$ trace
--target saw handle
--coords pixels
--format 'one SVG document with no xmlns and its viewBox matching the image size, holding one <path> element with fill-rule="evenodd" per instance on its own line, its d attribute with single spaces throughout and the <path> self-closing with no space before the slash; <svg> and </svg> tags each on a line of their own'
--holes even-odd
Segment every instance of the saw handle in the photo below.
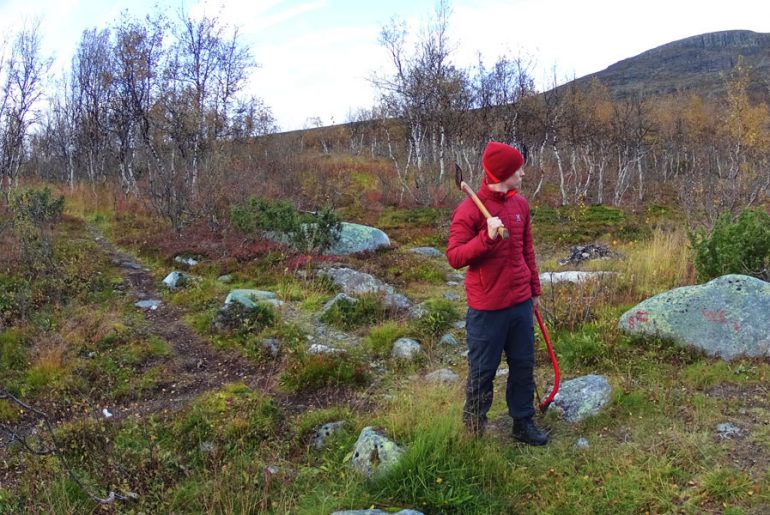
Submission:
<svg viewBox="0 0 770 515">
<path fill-rule="evenodd" d="M 492 216 L 484 205 L 472 189 L 463 181 L 460 185 L 460 187 L 473 201 L 486 219 L 492 218 Z M 509 233 L 507 229 L 503 226 L 498 228 L 498 235 L 504 239 L 509 239 Z"/>
</svg>

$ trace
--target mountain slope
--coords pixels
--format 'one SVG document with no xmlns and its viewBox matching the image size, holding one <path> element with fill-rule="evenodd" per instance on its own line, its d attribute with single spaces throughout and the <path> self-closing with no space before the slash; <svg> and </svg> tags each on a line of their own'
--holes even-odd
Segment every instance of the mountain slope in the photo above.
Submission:
<svg viewBox="0 0 770 515">
<path fill-rule="evenodd" d="M 749 89 L 753 97 L 767 100 L 770 95 L 770 34 L 743 30 L 732 30 L 697 35 L 660 46 L 614 64 L 602 71 L 576 79 L 573 83 L 579 86 L 588 86 L 595 78 L 607 86 L 614 97 L 621 99 L 640 94 L 645 96 L 687 91 L 696 93 L 708 99 L 725 95 L 724 75 L 731 70 L 742 56 L 744 64 L 750 68 L 751 85 Z"/>
</svg>

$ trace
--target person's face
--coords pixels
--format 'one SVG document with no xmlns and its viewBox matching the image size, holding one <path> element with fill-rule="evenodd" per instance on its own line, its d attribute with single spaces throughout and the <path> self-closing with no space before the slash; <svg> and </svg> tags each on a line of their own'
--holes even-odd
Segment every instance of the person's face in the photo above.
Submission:
<svg viewBox="0 0 770 515">
<path fill-rule="evenodd" d="M 522 184 L 522 180 L 525 175 L 524 168 L 523 166 L 518 170 L 510 177 L 503 182 L 509 191 L 512 189 L 520 190 Z"/>
</svg>

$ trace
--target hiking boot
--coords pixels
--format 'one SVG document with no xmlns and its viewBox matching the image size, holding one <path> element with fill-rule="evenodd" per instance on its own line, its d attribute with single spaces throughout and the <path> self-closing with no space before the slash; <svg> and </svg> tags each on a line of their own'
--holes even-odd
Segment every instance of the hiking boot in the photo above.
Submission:
<svg viewBox="0 0 770 515">
<path fill-rule="evenodd" d="M 513 437 L 517 440 L 532 446 L 539 446 L 547 444 L 549 441 L 549 437 L 536 426 L 531 418 L 527 419 L 514 419 L 513 428 Z"/>
</svg>

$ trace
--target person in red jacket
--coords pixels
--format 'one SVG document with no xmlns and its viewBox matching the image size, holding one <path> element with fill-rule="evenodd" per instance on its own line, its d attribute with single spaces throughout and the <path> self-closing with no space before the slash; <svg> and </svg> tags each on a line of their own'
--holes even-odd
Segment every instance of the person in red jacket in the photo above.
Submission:
<svg viewBox="0 0 770 515">
<path fill-rule="evenodd" d="M 513 419 L 513 436 L 518 440 L 531 445 L 545 445 L 550 438 L 533 423 L 534 365 L 534 337 L 533 312 L 538 303 L 541 292 L 533 245 L 528 201 L 518 194 L 524 175 L 524 159 L 518 150 L 503 143 L 489 142 L 481 159 L 485 174 L 478 196 L 493 217 L 486 219 L 470 198 L 466 198 L 453 212 L 446 255 L 451 266 L 456 269 L 468 267 L 465 279 L 468 308 L 466 323 L 468 351 L 468 374 L 463 419 L 467 428 L 475 435 L 482 435 L 493 398 L 493 382 L 504 351 L 509 371 L 506 389 L 506 400 L 509 414 Z M 509 239 L 504 239 L 497 234 L 502 225 L 509 231 Z"/>
</svg>

